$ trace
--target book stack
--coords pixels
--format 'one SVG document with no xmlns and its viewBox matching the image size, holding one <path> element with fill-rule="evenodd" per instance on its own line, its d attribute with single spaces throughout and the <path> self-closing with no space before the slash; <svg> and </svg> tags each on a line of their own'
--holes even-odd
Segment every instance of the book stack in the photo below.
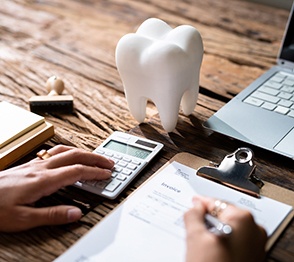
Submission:
<svg viewBox="0 0 294 262">
<path fill-rule="evenodd" d="M 44 117 L 41 116 L 26 110 L 7 102 L 0 102 L 0 169 L 1 170 L 7 167 L 42 144 L 53 136 L 54 136 L 54 129 L 53 125 L 47 122 Z"/>
</svg>

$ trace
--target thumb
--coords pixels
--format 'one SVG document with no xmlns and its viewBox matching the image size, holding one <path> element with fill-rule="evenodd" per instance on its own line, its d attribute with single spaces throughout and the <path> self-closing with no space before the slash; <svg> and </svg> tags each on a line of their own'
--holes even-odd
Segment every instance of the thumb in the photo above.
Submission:
<svg viewBox="0 0 294 262">
<path fill-rule="evenodd" d="M 27 207 L 22 207 L 25 209 L 20 212 L 22 219 L 19 230 L 27 229 L 39 226 L 50 225 L 56 225 L 70 223 L 76 221 L 80 219 L 82 215 L 82 213 L 80 209 L 74 206 L 59 205 L 61 206 L 56 206 L 39 208 Z"/>
</svg>

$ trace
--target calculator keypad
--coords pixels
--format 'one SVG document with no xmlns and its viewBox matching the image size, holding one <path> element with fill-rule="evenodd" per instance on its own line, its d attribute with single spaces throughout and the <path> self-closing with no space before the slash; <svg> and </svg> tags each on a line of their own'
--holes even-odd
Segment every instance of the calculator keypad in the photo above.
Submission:
<svg viewBox="0 0 294 262">
<path fill-rule="evenodd" d="M 112 159 L 115 163 L 111 177 L 111 178 L 104 180 L 97 180 L 79 181 L 74 185 L 81 187 L 84 183 L 88 186 L 92 187 L 92 192 L 95 191 L 95 187 L 97 190 L 96 194 L 102 195 L 104 190 L 111 192 L 119 191 L 128 180 L 135 176 L 137 172 L 139 172 L 142 166 L 142 162 L 138 160 L 127 157 L 118 153 L 114 153 L 110 152 L 97 148 L 94 152 L 98 154 L 106 157 Z"/>
</svg>

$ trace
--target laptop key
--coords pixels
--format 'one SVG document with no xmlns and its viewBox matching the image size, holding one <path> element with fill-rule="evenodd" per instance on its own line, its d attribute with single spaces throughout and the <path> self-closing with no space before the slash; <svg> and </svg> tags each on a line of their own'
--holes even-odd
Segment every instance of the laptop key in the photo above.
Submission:
<svg viewBox="0 0 294 262">
<path fill-rule="evenodd" d="M 292 106 L 293 102 L 292 102 L 288 100 L 283 100 L 283 99 L 279 101 L 278 104 L 279 105 L 289 108 Z"/>
<path fill-rule="evenodd" d="M 294 118 L 294 110 L 290 110 L 290 111 L 287 115 Z"/>
<path fill-rule="evenodd" d="M 290 86 L 284 85 L 281 90 L 281 91 L 294 94 L 294 87 Z"/>
<path fill-rule="evenodd" d="M 250 96 L 252 96 L 259 99 L 269 102 L 274 103 L 274 104 L 278 103 L 280 99 L 278 97 L 272 96 L 268 94 L 263 93 L 263 92 L 256 91 Z"/>
<path fill-rule="evenodd" d="M 281 85 L 283 84 L 279 83 L 273 81 L 269 81 L 263 84 L 265 85 L 272 88 L 277 89 L 279 89 L 283 86 Z"/>
<path fill-rule="evenodd" d="M 285 76 L 276 74 L 277 75 L 275 75 L 269 80 L 272 81 L 279 83 L 283 82 L 283 81 L 285 78 Z"/>
<path fill-rule="evenodd" d="M 288 74 L 285 74 L 285 72 L 279 72 L 275 74 L 271 79 L 273 79 L 278 78 L 283 79 L 287 78 Z"/>
<path fill-rule="evenodd" d="M 279 106 L 277 106 L 274 111 L 278 113 L 286 115 L 290 110 L 288 110 L 290 109 L 285 107 Z"/>
<path fill-rule="evenodd" d="M 287 100 L 291 98 L 293 96 L 291 94 L 284 92 L 280 92 L 278 95 L 278 97 L 285 99 L 287 99 Z"/>
<path fill-rule="evenodd" d="M 247 97 L 244 101 L 244 102 L 258 107 L 262 105 L 264 103 L 263 101 L 256 98 L 249 96 L 251 97 Z"/>
<path fill-rule="evenodd" d="M 274 89 L 266 86 L 260 86 L 262 87 L 258 88 L 258 92 L 259 91 L 275 96 L 279 93 L 279 90 Z"/>
<path fill-rule="evenodd" d="M 289 86 L 294 86 L 294 82 L 293 79 L 287 79 L 282 83 Z"/>
<path fill-rule="evenodd" d="M 263 103 L 261 107 L 263 108 L 271 111 L 275 109 L 276 107 L 276 105 L 268 102 L 265 102 L 264 105 Z"/>
</svg>

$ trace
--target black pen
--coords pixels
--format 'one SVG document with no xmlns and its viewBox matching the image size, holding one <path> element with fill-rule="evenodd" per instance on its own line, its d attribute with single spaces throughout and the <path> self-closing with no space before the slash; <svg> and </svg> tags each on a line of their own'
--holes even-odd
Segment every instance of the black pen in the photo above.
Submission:
<svg viewBox="0 0 294 262">
<path fill-rule="evenodd" d="M 221 236 L 227 236 L 231 234 L 232 233 L 232 229 L 230 225 L 225 224 L 220 221 L 216 217 L 211 215 L 212 214 L 207 213 L 206 215 L 205 213 L 205 219 L 206 225 L 209 231 L 216 235 Z"/>
</svg>

